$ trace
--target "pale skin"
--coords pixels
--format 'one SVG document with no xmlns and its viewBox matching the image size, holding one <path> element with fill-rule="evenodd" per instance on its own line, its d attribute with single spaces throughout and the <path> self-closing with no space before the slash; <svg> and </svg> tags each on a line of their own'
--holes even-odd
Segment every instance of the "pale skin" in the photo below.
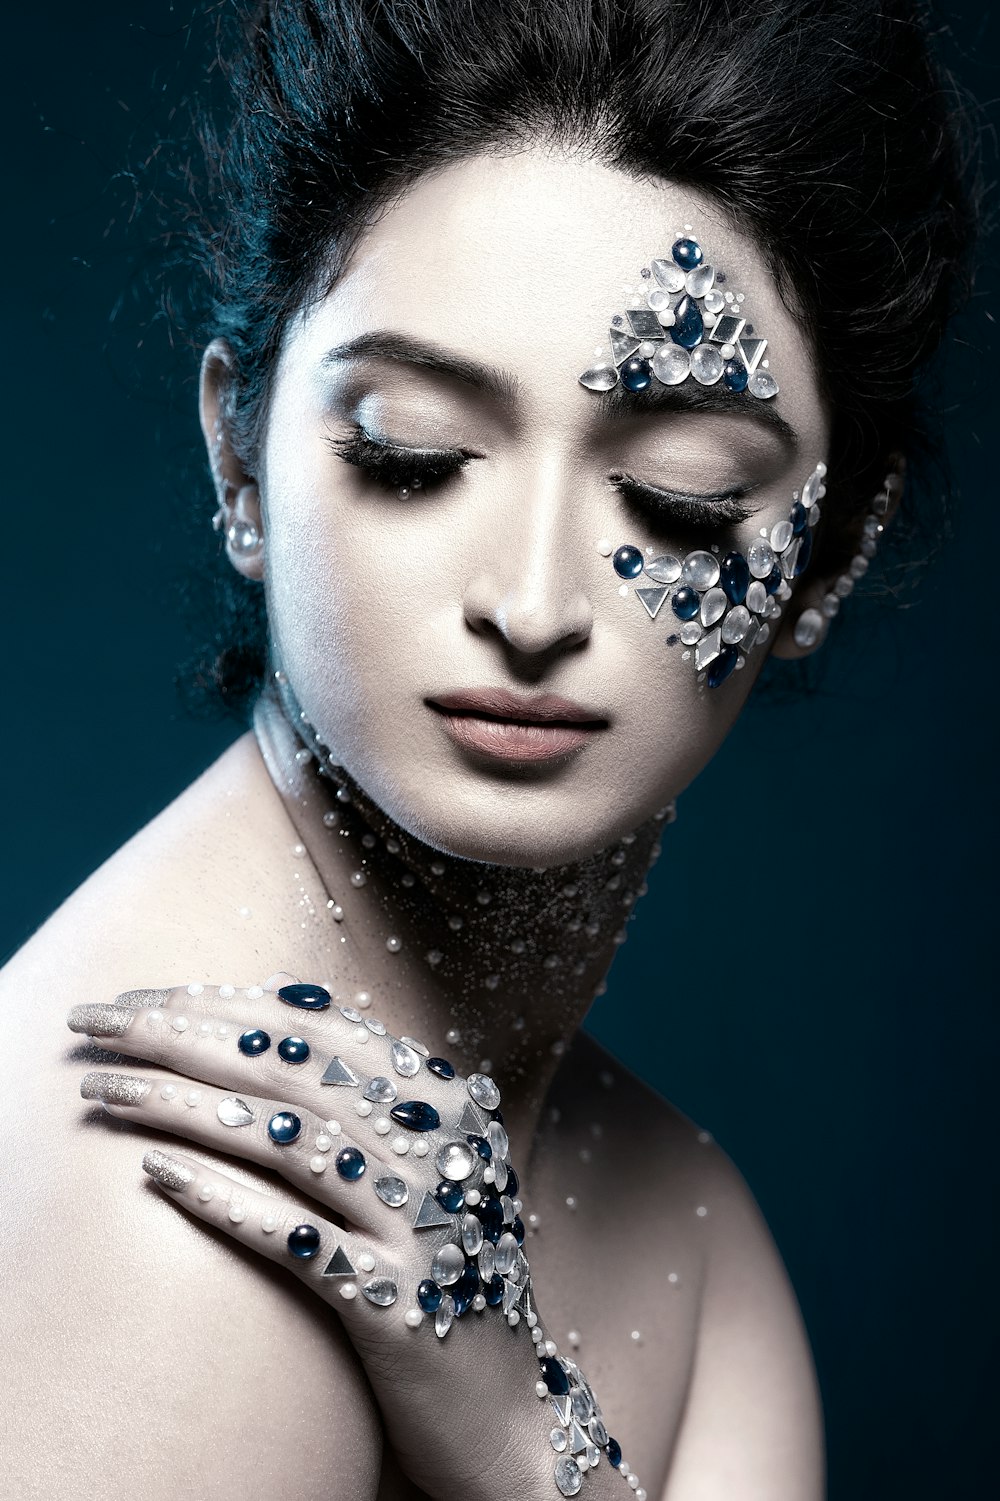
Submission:
<svg viewBox="0 0 1000 1501">
<path fill-rule="evenodd" d="M 378 1013 L 394 1033 L 421 1037 L 467 1074 L 486 1056 L 499 1083 L 525 1201 L 541 1223 L 528 1248 L 544 1319 L 566 1351 L 565 1331 L 581 1330 L 578 1358 L 648 1495 L 664 1501 L 797 1501 L 822 1495 L 821 1427 L 812 1364 L 794 1297 L 761 1215 L 733 1165 L 667 1104 L 576 1031 L 615 948 L 610 927 L 572 984 L 504 978 L 486 993 L 482 951 L 439 976 L 416 941 L 387 953 L 394 896 L 376 881 L 350 889 L 356 854 L 311 822 L 303 834 L 294 789 L 278 791 L 249 733 L 81 888 L 4 969 L 9 1076 L 4 1098 L 4 1261 L 17 1292 L 0 1313 L 5 1468 L 16 1496 L 294 1495 L 322 1499 L 415 1496 L 383 1435 L 403 1452 L 426 1439 L 426 1409 L 400 1389 L 387 1421 L 336 1311 L 283 1267 L 175 1202 L 141 1173 L 142 1153 L 155 1145 L 270 1196 L 293 1194 L 279 1170 L 183 1140 L 134 1117 L 126 1125 L 78 1096 L 82 1073 L 99 1066 L 150 1075 L 124 1040 L 120 1059 L 65 1032 L 66 1010 L 142 986 L 255 984 L 278 971 L 379 994 Z M 202 422 L 225 520 L 252 519 L 265 545 L 232 565 L 266 582 L 274 649 L 310 719 L 357 782 L 391 820 L 451 856 L 525 869 L 572 864 L 643 828 L 711 759 L 749 694 L 759 661 L 710 695 L 626 600 L 596 540 L 669 541 L 669 525 L 627 507 L 607 476 L 621 470 L 662 489 L 708 494 L 751 483 L 741 541 L 786 516 L 792 492 L 825 455 L 829 430 L 804 331 L 780 299 L 755 247 L 708 199 L 664 181 L 639 182 L 579 156 L 538 148 L 512 157 L 468 160 L 416 183 L 362 238 L 343 277 L 287 328 L 262 445 L 252 467 L 236 459 L 223 418 L 229 352 L 214 343 L 203 361 Z M 628 283 L 676 225 L 690 224 L 753 301 L 793 443 L 736 413 L 642 414 L 608 423 L 578 380 Z M 426 696 L 484 683 L 559 693 L 589 705 L 609 727 L 555 769 L 511 778 L 464 756 L 443 736 Z M 376 486 L 329 449 L 357 421 L 400 444 L 467 449 L 477 455 L 458 476 L 411 504 Z M 328 360 L 328 351 L 384 328 L 517 377 L 509 403 L 456 378 L 398 360 Z M 831 582 L 803 577 L 770 650 L 793 657 L 792 622 Z M 325 917 L 329 891 L 350 892 L 350 941 Z M 475 1326 L 445 1351 L 475 1379 Z M 540 954 L 556 943 L 541 908 L 523 921 Z M 606 1468 L 586 1478 L 584 1496 L 625 1493 Z M 638 837 L 627 871 L 641 881 L 648 841 Z M 462 907 L 461 881 L 449 885 L 447 913 Z M 535 1494 L 556 1494 L 546 1467 Z M 528 1433 L 531 1393 L 515 1420 Z M 502 1352 L 492 1367 L 507 1394 Z M 651 1161 L 659 1191 L 645 1191 Z"/>
</svg>

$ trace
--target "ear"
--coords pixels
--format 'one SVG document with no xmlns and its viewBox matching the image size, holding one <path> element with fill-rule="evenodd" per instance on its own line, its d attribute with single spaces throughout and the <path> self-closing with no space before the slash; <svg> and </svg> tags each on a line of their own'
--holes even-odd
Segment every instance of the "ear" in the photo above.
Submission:
<svg viewBox="0 0 1000 1501">
<path fill-rule="evenodd" d="M 853 587 L 853 579 L 849 568 L 833 575 L 804 576 L 794 589 L 772 648 L 773 656 L 787 660 L 800 659 L 813 653 L 825 642 L 831 620 L 839 607 L 828 604 L 831 598 L 844 599 Z M 895 516 L 902 496 L 905 457 L 892 454 L 883 487 L 865 515 L 858 520 L 855 538 L 855 556 L 866 556 L 861 550 L 865 540 L 864 525 L 874 515 L 882 528 L 886 528 Z M 850 588 L 843 592 L 845 579 L 850 580 Z"/>
<path fill-rule="evenodd" d="M 260 582 L 264 575 L 263 520 L 257 481 L 246 470 L 232 444 L 228 418 L 231 408 L 235 363 L 231 347 L 223 339 L 215 339 L 205 349 L 201 365 L 199 395 L 200 421 L 216 493 L 217 506 L 212 525 L 225 536 L 227 554 L 231 563 L 243 576 Z"/>
</svg>

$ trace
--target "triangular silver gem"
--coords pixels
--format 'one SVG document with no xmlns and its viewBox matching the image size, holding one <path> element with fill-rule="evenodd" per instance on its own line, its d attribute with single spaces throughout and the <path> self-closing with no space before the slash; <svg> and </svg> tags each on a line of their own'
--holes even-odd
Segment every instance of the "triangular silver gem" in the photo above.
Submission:
<svg viewBox="0 0 1000 1501">
<path fill-rule="evenodd" d="M 355 1269 L 349 1260 L 342 1246 L 338 1246 L 322 1275 L 334 1277 L 352 1277 L 356 1274 Z"/>
<path fill-rule="evenodd" d="M 320 1081 L 321 1084 L 330 1085 L 341 1085 L 357 1087 L 359 1083 L 359 1077 L 338 1057 L 334 1055 Z"/>
<path fill-rule="evenodd" d="M 753 373 L 759 363 L 767 344 L 765 339 L 754 337 L 742 337 L 739 341 L 738 348 L 748 372 Z"/>
<path fill-rule="evenodd" d="M 668 586 L 640 587 L 635 590 L 636 595 L 651 619 L 655 619 L 669 592 Z"/>
<path fill-rule="evenodd" d="M 567 1426 L 571 1420 L 571 1404 L 570 1399 L 567 1395 L 559 1397 L 550 1395 L 550 1404 L 558 1420 L 563 1426 Z"/>
<path fill-rule="evenodd" d="M 452 1225 L 452 1216 L 445 1211 L 429 1191 L 425 1191 L 418 1213 L 413 1225 L 414 1230 Z"/>
<path fill-rule="evenodd" d="M 471 1101 L 467 1101 L 455 1129 L 459 1132 L 480 1135 L 485 1135 L 487 1122 Z"/>
<path fill-rule="evenodd" d="M 617 366 L 631 356 L 638 347 L 640 340 L 636 338 L 630 333 L 626 333 L 611 327 L 609 334 L 613 360 Z"/>
<path fill-rule="evenodd" d="M 570 1452 L 575 1454 L 583 1451 L 587 1447 L 589 1440 L 575 1421 L 572 1421 L 569 1427 L 569 1444 Z"/>
</svg>

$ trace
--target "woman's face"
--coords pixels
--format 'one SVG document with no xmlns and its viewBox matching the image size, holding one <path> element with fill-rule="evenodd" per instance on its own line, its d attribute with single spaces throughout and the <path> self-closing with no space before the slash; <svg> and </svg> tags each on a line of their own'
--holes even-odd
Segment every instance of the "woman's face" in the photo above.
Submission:
<svg viewBox="0 0 1000 1501">
<path fill-rule="evenodd" d="M 525 867 L 564 863 L 602 848 L 668 803 L 705 766 L 739 714 L 770 646 L 752 649 L 745 667 L 711 690 L 669 636 L 680 626 L 668 603 L 652 620 L 614 570 L 607 543 L 660 553 L 740 549 L 788 515 L 793 496 L 826 453 L 828 426 L 804 335 L 782 303 L 755 246 L 704 196 L 661 180 L 640 181 L 583 157 L 537 149 L 518 155 L 469 159 L 422 179 L 365 234 L 335 288 L 291 323 L 280 355 L 257 479 L 263 510 L 264 566 L 275 655 L 307 716 L 352 776 L 393 819 L 432 845 L 468 857 Z M 719 399 L 714 409 L 662 409 L 618 388 L 616 406 L 578 381 L 651 259 L 665 255 L 685 225 L 745 301 L 781 392 L 771 401 Z M 420 487 L 407 484 L 421 460 L 391 459 L 388 484 L 364 470 L 372 450 L 352 443 L 360 429 L 376 440 L 436 453 Z M 639 501 L 616 488 L 622 473 L 666 495 Z M 715 519 L 735 490 L 746 520 Z M 557 717 L 531 729 L 502 721 L 554 713 Z M 800 580 L 785 614 L 802 608 Z M 434 368 L 429 351 L 455 369 Z M 675 496 L 711 498 L 681 506 Z"/>
</svg>

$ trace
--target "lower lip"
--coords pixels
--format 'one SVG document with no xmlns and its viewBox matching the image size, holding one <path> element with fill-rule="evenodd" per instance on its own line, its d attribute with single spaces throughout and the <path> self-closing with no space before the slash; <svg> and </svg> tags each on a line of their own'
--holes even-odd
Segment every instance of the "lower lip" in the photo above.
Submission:
<svg viewBox="0 0 1000 1501">
<path fill-rule="evenodd" d="M 550 724 L 527 724 L 444 713 L 443 719 L 445 728 L 451 737 L 461 748 L 494 758 L 514 762 L 540 762 L 563 757 L 582 748 L 595 733 L 593 728 L 583 726 L 577 727 L 562 723 Z"/>
</svg>

